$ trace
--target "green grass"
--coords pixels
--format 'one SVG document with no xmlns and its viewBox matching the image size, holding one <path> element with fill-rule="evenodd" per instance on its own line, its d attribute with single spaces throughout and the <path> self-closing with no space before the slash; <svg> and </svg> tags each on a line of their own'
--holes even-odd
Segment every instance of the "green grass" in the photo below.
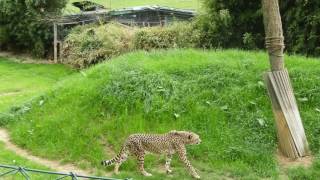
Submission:
<svg viewBox="0 0 320 180">
<path fill-rule="evenodd" d="M 263 73 L 269 69 L 266 53 L 232 50 L 222 51 L 173 50 L 147 53 L 142 51 L 121 56 L 105 63 L 96 66 L 65 80 L 45 95 L 33 101 L 30 106 L 31 110 L 9 125 L 14 142 L 38 155 L 54 159 L 59 159 L 77 164 L 82 167 L 91 167 L 103 169 L 100 165 L 100 160 L 111 158 L 111 151 L 105 150 L 107 146 L 114 150 L 118 151 L 123 141 L 129 134 L 138 132 L 161 133 L 174 129 L 181 130 L 191 130 L 201 135 L 202 145 L 188 147 L 188 155 L 204 179 L 220 178 L 225 176 L 244 179 L 270 178 L 278 178 L 279 172 L 279 167 L 274 156 L 277 146 L 275 126 L 270 102 L 262 79 Z M 320 60 L 296 56 L 286 56 L 286 63 L 289 70 L 312 152 L 318 157 L 320 153 L 320 112 L 318 112 L 320 95 Z M 146 168 L 155 174 L 151 179 L 163 179 L 167 176 L 159 170 L 164 163 L 164 158 L 150 155 L 146 161 Z M 318 176 L 320 159 L 316 159 L 314 166 L 308 170 L 298 169 L 288 171 L 288 175 L 293 178 L 307 177 L 311 179 Z M 143 179 L 136 171 L 135 160 L 131 159 L 122 166 L 123 173 L 118 177 L 132 177 L 136 179 Z M 168 179 L 191 179 L 184 169 L 182 164 L 175 158 L 173 165 L 174 174 Z M 45 102 L 40 106 L 39 101 Z"/>
<path fill-rule="evenodd" d="M 201 5 L 201 0 L 94 0 L 92 1 L 102 5 L 103 5 L 107 8 L 117 9 L 127 7 L 139 6 L 150 5 L 157 5 L 173 7 L 177 8 L 190 9 L 199 9 Z M 66 9 L 69 10 L 76 11 L 79 9 L 74 7 L 73 7 L 71 3 L 75 2 L 80 0 L 69 0 L 69 2 L 67 5 Z"/>
<path fill-rule="evenodd" d="M 62 78 L 72 73 L 73 71 L 61 65 L 32 64 L 25 64 L 16 62 L 0 56 L 0 119 L 4 118 L 6 113 L 14 106 L 19 106 L 27 101 L 30 101 L 33 97 L 38 96 L 45 91 L 49 89 L 58 81 Z M 39 165 L 28 160 L 10 151 L 5 149 L 4 144 L 0 142 L 0 164 L 21 166 L 35 169 L 50 170 L 43 165 Z M 53 179 L 55 177 L 48 175 L 42 175 L 30 173 L 31 178 L 37 180 L 49 179 Z M 21 175 L 9 175 L 0 179 L 8 180 L 21 180 L 26 179 Z M 0 173 L 7 171 L 4 169 L 0 169 Z"/>
<path fill-rule="evenodd" d="M 28 64 L 18 63 L 8 59 L 0 57 L 0 112 L 8 111 L 10 107 L 14 106 L 18 106 L 22 103 L 29 100 L 33 97 L 38 95 L 51 88 L 53 84 L 54 84 L 67 75 L 71 74 L 72 70 L 61 65 L 32 64 Z"/>
<path fill-rule="evenodd" d="M 5 149 L 4 145 L 1 141 L 0 144 L 0 160 L 1 164 L 16 166 L 29 167 L 27 168 L 46 170 L 51 170 L 41 165 L 39 165 L 28 160 L 10 151 Z M 32 173 L 28 173 L 32 179 L 33 180 L 53 179 L 55 176 L 40 174 Z M 25 180 L 25 179 L 21 174 L 17 174 L 15 175 L 7 175 L 3 177 L 1 177 L 1 179 L 6 180 Z M 0 170 L 0 174 L 6 172 L 10 170 L 11 169 L 5 169 L 1 168 Z"/>
</svg>

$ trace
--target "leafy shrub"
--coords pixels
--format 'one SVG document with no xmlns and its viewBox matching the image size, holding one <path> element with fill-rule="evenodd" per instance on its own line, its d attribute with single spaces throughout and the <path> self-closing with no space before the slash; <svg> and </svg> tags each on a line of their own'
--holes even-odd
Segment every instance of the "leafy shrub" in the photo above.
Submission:
<svg viewBox="0 0 320 180">
<path fill-rule="evenodd" d="M 9 35 L 8 31 L 6 27 L 0 27 L 0 49 L 5 46 L 6 46 L 7 42 L 8 44 Z"/>
<path fill-rule="evenodd" d="M 52 46 L 52 23 L 46 20 L 47 17 L 51 15 L 58 15 L 61 13 L 61 9 L 66 6 L 67 0 L 2 0 L 0 2 L 0 25 L 1 29 L 0 35 L 0 45 L 10 48 L 19 52 L 24 51 L 30 52 L 37 56 L 45 56 L 45 50 Z M 6 29 L 7 30 L 5 34 L 6 38 L 6 43 L 2 43 L 3 39 L 1 37 L 4 33 Z"/>
<path fill-rule="evenodd" d="M 88 25 L 75 27 L 67 37 L 63 46 L 63 63 L 71 64 L 73 66 L 77 68 L 84 68 L 115 56 L 131 51 L 135 49 L 148 50 L 160 48 L 164 49 L 173 48 L 186 48 L 199 46 L 199 33 L 192 24 L 181 23 L 177 23 L 167 27 L 150 27 L 139 29 L 134 29 L 115 23 L 110 23 L 103 25 Z"/>
<path fill-rule="evenodd" d="M 65 41 L 63 48 L 64 63 L 70 64 L 78 68 L 82 68 L 87 67 L 92 64 L 95 64 L 111 57 L 122 53 L 127 52 L 133 49 L 132 41 L 134 33 L 134 29 L 131 29 L 115 23 L 111 23 L 104 25 L 93 25 L 79 26 L 73 29 Z"/>
<path fill-rule="evenodd" d="M 14 115 L 10 114 L 8 114 L 0 113 L 0 126 L 4 126 L 8 124 L 9 122 L 13 121 L 14 117 Z"/>
<path fill-rule="evenodd" d="M 206 7 L 206 13 L 199 16 L 197 23 L 198 27 L 201 31 L 201 43 L 206 47 L 243 48 L 248 49 L 264 48 L 264 30 L 261 6 L 261 1 L 251 0 L 240 0 L 236 1 L 232 0 L 204 0 L 204 7 Z M 282 18 L 286 47 L 286 50 L 291 53 L 300 53 L 308 55 L 320 55 L 320 33 L 319 29 L 320 21 L 320 0 L 299 1 L 283 0 L 279 1 Z"/>
<path fill-rule="evenodd" d="M 46 52 L 44 43 L 39 39 L 39 40 L 34 43 L 33 48 L 31 51 L 33 55 L 39 58 L 43 57 L 45 56 L 45 52 Z"/>
<path fill-rule="evenodd" d="M 144 28 L 137 31 L 135 35 L 134 42 L 135 49 L 141 49 L 146 50 L 162 48 L 164 49 L 173 48 L 185 48 L 196 47 L 199 43 L 199 36 L 200 36 L 199 32 L 195 30 L 193 24 L 181 23 L 176 23 L 172 25 L 165 27 L 158 27 Z"/>
<path fill-rule="evenodd" d="M 245 49 L 255 49 L 257 48 L 255 42 L 255 37 L 250 33 L 245 33 L 243 36 L 243 44 Z"/>
<path fill-rule="evenodd" d="M 231 37 L 232 33 L 231 28 L 230 28 L 232 20 L 230 14 L 228 10 L 224 9 L 225 10 L 219 10 L 219 11 L 212 14 L 205 14 L 199 15 L 199 16 L 196 20 L 196 24 L 198 25 L 197 29 L 201 32 L 200 41 L 201 46 L 206 48 L 219 47 L 227 47 L 229 43 L 233 41 Z"/>
<path fill-rule="evenodd" d="M 284 29 L 286 44 L 286 49 L 291 52 L 296 53 L 302 53 L 308 55 L 320 56 L 320 32 L 319 28 L 320 24 L 320 0 L 296 1 L 284 0 L 280 1 L 280 2 L 280 6 L 282 15 L 282 19 L 284 23 L 283 27 Z"/>
</svg>

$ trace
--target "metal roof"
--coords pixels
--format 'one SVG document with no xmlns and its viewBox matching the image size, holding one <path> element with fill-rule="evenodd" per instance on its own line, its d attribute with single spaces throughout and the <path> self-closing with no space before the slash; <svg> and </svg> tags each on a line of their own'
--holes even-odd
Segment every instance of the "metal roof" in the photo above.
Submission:
<svg viewBox="0 0 320 180">
<path fill-rule="evenodd" d="M 124 8 L 113 10 L 109 11 L 110 15 L 118 15 L 129 14 L 137 12 L 146 11 L 159 11 L 172 13 L 183 14 L 187 15 L 194 16 L 196 15 L 196 11 L 188 9 L 180 9 L 164 6 L 154 5 L 150 5 L 152 6 L 139 6 Z"/>
<path fill-rule="evenodd" d="M 187 9 L 181 9 L 173 8 L 165 6 L 152 5 L 150 6 L 138 6 L 125 8 L 117 9 L 109 11 L 105 9 L 98 9 L 91 11 L 82 11 L 79 13 L 65 15 L 60 17 L 53 20 L 54 21 L 58 23 L 66 24 L 75 22 L 80 21 L 93 21 L 97 20 L 97 17 L 106 17 L 104 18 L 121 15 L 132 14 L 139 12 L 148 11 L 156 11 L 165 12 L 167 13 L 192 17 L 196 15 L 196 11 Z"/>
</svg>

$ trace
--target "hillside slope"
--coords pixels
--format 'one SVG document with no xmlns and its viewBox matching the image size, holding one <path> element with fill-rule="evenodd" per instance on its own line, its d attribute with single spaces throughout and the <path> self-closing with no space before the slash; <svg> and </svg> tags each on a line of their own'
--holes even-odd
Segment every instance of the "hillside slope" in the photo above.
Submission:
<svg viewBox="0 0 320 180">
<path fill-rule="evenodd" d="M 202 145 L 188 147 L 188 154 L 196 168 L 200 170 L 200 175 L 205 179 L 210 179 L 221 176 L 255 178 L 260 177 L 278 177 L 279 169 L 274 155 L 276 150 L 276 134 L 271 106 L 262 80 L 263 72 L 268 70 L 268 61 L 265 53 L 239 51 L 235 50 L 221 51 L 172 50 L 148 53 L 138 52 L 121 56 L 66 79 L 45 96 L 33 101 L 30 111 L 22 115 L 18 121 L 9 125 L 14 141 L 21 146 L 27 148 L 36 154 L 50 158 L 73 162 L 83 167 L 100 167 L 100 161 L 111 157 L 114 153 L 110 149 L 117 151 L 125 138 L 130 134 L 138 132 L 155 133 L 162 133 L 173 129 L 193 131 L 201 135 Z M 319 136 L 320 132 L 320 103 L 320 61 L 296 56 L 286 57 L 286 63 L 291 76 L 309 141 L 313 153 L 319 156 L 320 144 Z M 167 176 L 161 171 L 164 159 L 156 156 L 148 156 L 146 166 L 154 175 L 152 179 L 162 179 Z M 132 177 L 142 179 L 136 170 L 135 161 L 131 159 L 122 168 L 124 172 L 119 177 Z M 171 179 L 187 179 L 191 178 L 176 159 L 173 164 L 174 174 L 170 175 Z M 303 171 L 288 175 L 296 177 L 302 176 L 315 177 L 320 168 L 318 158 L 315 166 L 308 171 Z"/>
</svg>

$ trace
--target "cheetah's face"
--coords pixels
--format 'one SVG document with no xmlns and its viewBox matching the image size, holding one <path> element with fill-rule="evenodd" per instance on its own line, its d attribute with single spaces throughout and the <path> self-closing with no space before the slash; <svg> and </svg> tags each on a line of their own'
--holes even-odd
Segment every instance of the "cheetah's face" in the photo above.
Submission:
<svg viewBox="0 0 320 180">
<path fill-rule="evenodd" d="M 185 144 L 199 144 L 201 143 L 201 139 L 200 139 L 199 135 L 196 134 L 196 133 L 185 131 L 176 131 L 174 130 L 170 132 L 179 137 L 180 137 Z"/>
<path fill-rule="evenodd" d="M 189 132 L 188 135 L 188 143 L 186 144 L 200 144 L 201 143 L 201 139 L 200 139 L 199 135 L 195 134 L 197 133 Z"/>
</svg>

